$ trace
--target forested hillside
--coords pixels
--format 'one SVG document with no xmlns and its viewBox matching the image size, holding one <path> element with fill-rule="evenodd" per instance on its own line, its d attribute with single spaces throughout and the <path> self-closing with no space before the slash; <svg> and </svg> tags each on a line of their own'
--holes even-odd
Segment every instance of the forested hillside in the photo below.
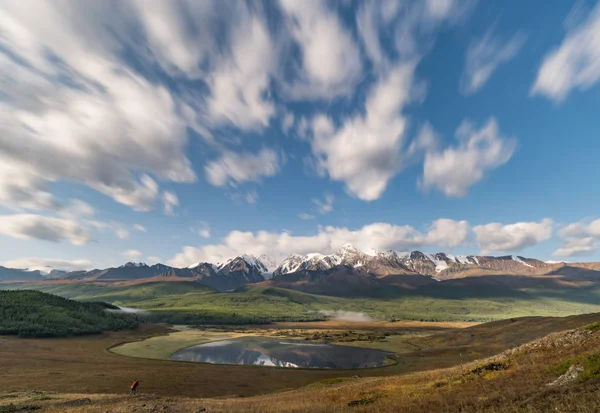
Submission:
<svg viewBox="0 0 600 413">
<path fill-rule="evenodd" d="M 16 335 L 27 338 L 58 337 L 77 335 L 95 334 L 103 331 L 135 328 L 138 323 L 134 318 L 106 311 L 111 305 L 99 302 L 78 302 L 50 294 L 34 291 L 0 291 L 0 335 Z"/>
</svg>

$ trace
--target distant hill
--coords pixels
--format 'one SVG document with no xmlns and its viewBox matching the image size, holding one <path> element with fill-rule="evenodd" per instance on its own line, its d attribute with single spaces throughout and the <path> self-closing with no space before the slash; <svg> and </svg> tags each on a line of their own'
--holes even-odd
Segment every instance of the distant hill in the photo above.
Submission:
<svg viewBox="0 0 600 413">
<path fill-rule="evenodd" d="M 259 260 L 251 256 L 240 256 L 220 265 L 215 265 L 207 263 L 199 263 L 187 268 L 176 268 L 161 264 L 149 265 L 142 263 L 135 263 L 129 262 L 119 267 L 101 270 L 97 269 L 89 271 L 77 271 L 64 274 L 58 277 L 63 280 L 112 281 L 123 281 L 142 280 L 151 281 L 174 280 L 193 280 L 213 288 L 219 291 L 226 291 L 233 290 L 243 285 L 261 282 L 265 280 L 264 276 L 268 270 Z"/>
<path fill-rule="evenodd" d="M 128 329 L 137 327 L 137 321 L 130 316 L 125 316 L 107 311 L 113 307 L 105 303 L 95 302 L 82 303 L 53 295 L 36 291 L 0 291 L 0 335 L 16 335 L 26 338 L 59 337 L 77 335 L 95 334 L 103 331 Z"/>
<path fill-rule="evenodd" d="M 44 279 L 40 271 L 36 270 L 35 271 L 31 271 L 19 269 L 5 268 L 7 267 L 0 266 L 0 281 L 40 281 Z"/>
</svg>

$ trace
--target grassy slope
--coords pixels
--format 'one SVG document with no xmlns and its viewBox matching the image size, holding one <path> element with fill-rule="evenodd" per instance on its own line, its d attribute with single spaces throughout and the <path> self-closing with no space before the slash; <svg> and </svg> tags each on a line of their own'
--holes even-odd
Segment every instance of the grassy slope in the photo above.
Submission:
<svg viewBox="0 0 600 413">
<path fill-rule="evenodd" d="M 21 337 L 56 337 L 99 333 L 106 330 L 117 330 L 137 327 L 137 321 L 120 315 L 107 312 L 104 304 L 92 302 L 88 303 L 82 303 L 53 295 L 35 291 L 0 291 L 0 335 L 17 335 Z"/>
<path fill-rule="evenodd" d="M 231 324 L 258 323 L 274 321 L 304 321 L 324 319 L 321 310 L 339 310 L 364 312 L 378 319 L 397 319 L 435 321 L 488 321 L 513 317 L 543 315 L 554 316 L 600 312 L 600 289 L 572 289 L 544 291 L 500 289 L 496 286 L 458 287 L 445 289 L 435 288 L 414 293 L 407 291 L 391 297 L 335 297 L 309 294 L 285 289 L 256 287 L 247 287 L 237 292 L 218 293 L 208 287 L 192 282 L 154 282 L 127 286 L 88 284 L 73 284 L 51 285 L 30 284 L 28 287 L 79 300 L 100 300 L 150 310 L 152 320 L 179 323 L 224 323 Z"/>
</svg>

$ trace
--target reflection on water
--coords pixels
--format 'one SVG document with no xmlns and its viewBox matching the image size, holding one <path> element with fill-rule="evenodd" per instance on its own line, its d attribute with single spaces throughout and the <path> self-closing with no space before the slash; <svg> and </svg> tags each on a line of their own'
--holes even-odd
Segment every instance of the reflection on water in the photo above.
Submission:
<svg viewBox="0 0 600 413">
<path fill-rule="evenodd" d="M 374 367 L 384 365 L 386 361 L 385 356 L 390 353 L 376 350 L 316 343 L 308 343 L 299 341 L 257 337 L 246 337 L 203 344 L 183 349 L 171 355 L 171 359 L 219 364 L 256 365 L 273 366 L 295 368 L 337 368 L 342 369 Z"/>
</svg>

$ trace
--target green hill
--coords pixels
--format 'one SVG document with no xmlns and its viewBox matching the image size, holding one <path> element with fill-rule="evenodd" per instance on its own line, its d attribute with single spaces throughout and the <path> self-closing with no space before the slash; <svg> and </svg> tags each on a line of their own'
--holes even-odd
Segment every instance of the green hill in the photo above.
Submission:
<svg viewBox="0 0 600 413">
<path fill-rule="evenodd" d="M 176 324 L 258 324 L 280 321 L 312 321 L 326 319 L 325 312 L 338 311 L 362 312 L 376 319 L 385 320 L 395 319 L 433 321 L 477 321 L 481 322 L 525 316 L 562 316 L 600 312 L 600 289 L 593 287 L 534 288 L 530 285 L 516 287 L 500 283 L 493 283 L 476 280 L 449 280 L 444 287 L 439 283 L 413 290 L 390 289 L 381 294 L 346 296 L 317 295 L 290 289 L 252 285 L 242 287 L 232 292 L 220 293 L 198 282 L 153 282 L 129 285 L 102 283 L 43 284 L 0 284 L 0 288 L 33 289 L 80 301 L 99 301 L 146 310 L 141 317 L 148 321 L 170 322 Z"/>
<path fill-rule="evenodd" d="M 97 302 L 82 303 L 42 292 L 24 290 L 26 291 L 0 291 L 0 335 L 15 335 L 26 338 L 59 337 L 78 335 L 94 334 L 109 330 L 118 330 L 135 328 L 138 322 L 133 318 L 105 311 L 114 307 L 105 303 Z"/>
</svg>

